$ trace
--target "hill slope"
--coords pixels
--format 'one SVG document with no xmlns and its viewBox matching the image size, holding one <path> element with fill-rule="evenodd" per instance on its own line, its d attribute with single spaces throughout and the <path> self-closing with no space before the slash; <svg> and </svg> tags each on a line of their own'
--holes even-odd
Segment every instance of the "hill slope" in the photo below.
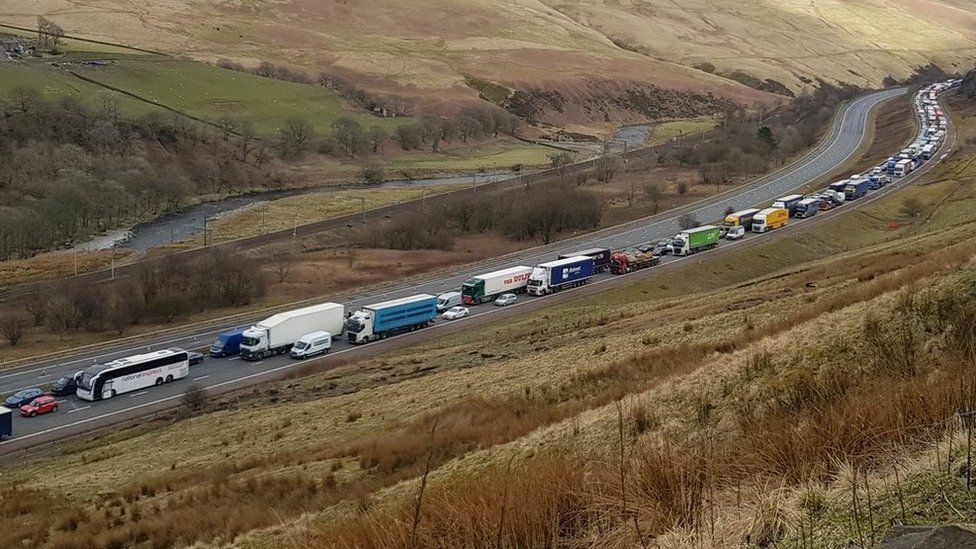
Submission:
<svg viewBox="0 0 976 549">
<path fill-rule="evenodd" d="M 973 242 L 976 111 L 956 102 L 965 117 L 958 152 L 930 176 L 936 180 L 910 186 L 858 210 L 759 244 L 705 257 L 614 290 L 487 325 L 476 338 L 461 333 L 229 399 L 192 418 L 158 422 L 66 445 L 58 452 L 11 457 L 0 491 L 10 504 L 0 507 L 0 546 L 223 545 L 261 549 L 304 543 L 316 547 L 403 547 L 415 532 L 418 547 L 506 546 L 639 547 L 827 547 L 872 546 L 889 524 L 976 520 L 966 482 L 965 435 L 955 411 L 972 409 L 976 313 L 976 246 Z M 414 519 L 414 498 L 428 462 L 431 466 L 419 524 Z M 905 214 L 906 197 L 919 202 L 919 216 Z"/>
<path fill-rule="evenodd" d="M 20 1 L 0 0 L 0 20 L 31 27 L 38 12 L 56 20 L 70 33 L 212 60 L 224 57 L 251 64 L 266 60 L 302 67 L 314 74 L 329 73 L 413 110 L 445 112 L 478 98 L 470 82 L 493 82 L 529 94 L 515 102 L 530 102 L 541 120 L 565 125 L 578 120 L 618 121 L 682 114 L 681 105 L 703 112 L 719 107 L 684 93 L 710 92 L 741 104 L 772 99 L 740 83 L 789 96 L 818 79 L 877 88 L 886 76 L 905 77 L 918 67 L 936 62 L 947 70 L 968 69 L 976 58 L 976 6 L 963 0 L 829 0 L 814 2 L 795 0 L 639 0 L 603 2 L 568 0 L 421 0 L 399 8 L 381 0 L 260 0 L 213 3 L 196 0 L 161 0 L 150 5 L 136 0 L 42 0 L 25 9 Z M 679 105 L 675 113 L 660 105 Z"/>
</svg>

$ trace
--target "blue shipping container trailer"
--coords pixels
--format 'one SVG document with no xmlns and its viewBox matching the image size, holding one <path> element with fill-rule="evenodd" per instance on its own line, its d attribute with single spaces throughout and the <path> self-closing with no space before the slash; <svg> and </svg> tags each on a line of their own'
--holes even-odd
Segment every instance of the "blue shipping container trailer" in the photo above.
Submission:
<svg viewBox="0 0 976 549">
<path fill-rule="evenodd" d="M 424 327 L 433 322 L 437 315 L 437 300 L 436 296 L 421 294 L 414 296 L 393 300 L 363 307 L 351 315 L 347 321 L 346 329 L 349 342 L 358 344 L 379 339 L 400 333 Z"/>
</svg>

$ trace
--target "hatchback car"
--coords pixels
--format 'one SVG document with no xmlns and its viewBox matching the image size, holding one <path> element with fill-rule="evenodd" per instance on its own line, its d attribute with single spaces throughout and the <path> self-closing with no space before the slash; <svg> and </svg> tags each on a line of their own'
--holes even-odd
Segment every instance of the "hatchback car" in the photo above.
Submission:
<svg viewBox="0 0 976 549">
<path fill-rule="evenodd" d="M 51 394 L 59 396 L 63 396 L 75 394 L 77 389 L 77 382 L 72 376 L 63 376 L 53 383 L 51 387 Z"/>
<path fill-rule="evenodd" d="M 494 303 L 497 306 L 507 306 L 515 303 L 517 299 L 516 295 L 511 293 L 503 294 L 496 299 Z"/>
<path fill-rule="evenodd" d="M 10 396 L 5 400 L 4 405 L 9 408 L 16 409 L 26 404 L 28 404 L 36 398 L 45 394 L 40 388 L 30 388 L 28 389 L 24 389 Z"/>
<path fill-rule="evenodd" d="M 189 365 L 193 365 L 201 363 L 204 359 L 204 355 L 198 352 L 188 351 L 188 359 Z"/>
<path fill-rule="evenodd" d="M 456 306 L 449 309 L 443 313 L 442 317 L 447 320 L 454 320 L 463 318 L 469 315 L 469 309 L 465 307 Z"/>
<path fill-rule="evenodd" d="M 58 411 L 58 401 L 52 396 L 41 396 L 22 406 L 20 408 L 21 415 L 25 417 L 34 417 L 40 414 Z"/>
</svg>

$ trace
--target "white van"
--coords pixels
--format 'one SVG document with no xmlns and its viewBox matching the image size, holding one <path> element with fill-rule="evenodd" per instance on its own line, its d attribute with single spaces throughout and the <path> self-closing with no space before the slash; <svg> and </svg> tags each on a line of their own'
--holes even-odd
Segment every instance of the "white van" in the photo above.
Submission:
<svg viewBox="0 0 976 549">
<path fill-rule="evenodd" d="M 332 339 L 330 332 L 318 331 L 301 336 L 293 346 L 290 353 L 292 358 L 303 359 L 319 354 L 328 353 L 331 347 Z"/>
<path fill-rule="evenodd" d="M 462 304 L 462 296 L 461 292 L 452 291 L 440 294 L 437 297 L 436 309 L 439 314 L 451 308 Z"/>
</svg>

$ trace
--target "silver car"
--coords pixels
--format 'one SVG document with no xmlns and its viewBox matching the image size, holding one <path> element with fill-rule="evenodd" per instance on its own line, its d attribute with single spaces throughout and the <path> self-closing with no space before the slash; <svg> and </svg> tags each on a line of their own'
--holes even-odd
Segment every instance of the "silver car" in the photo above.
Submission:
<svg viewBox="0 0 976 549">
<path fill-rule="evenodd" d="M 515 303 L 517 299 L 516 295 L 511 293 L 503 294 L 496 299 L 494 303 L 497 306 L 507 306 Z"/>
</svg>

